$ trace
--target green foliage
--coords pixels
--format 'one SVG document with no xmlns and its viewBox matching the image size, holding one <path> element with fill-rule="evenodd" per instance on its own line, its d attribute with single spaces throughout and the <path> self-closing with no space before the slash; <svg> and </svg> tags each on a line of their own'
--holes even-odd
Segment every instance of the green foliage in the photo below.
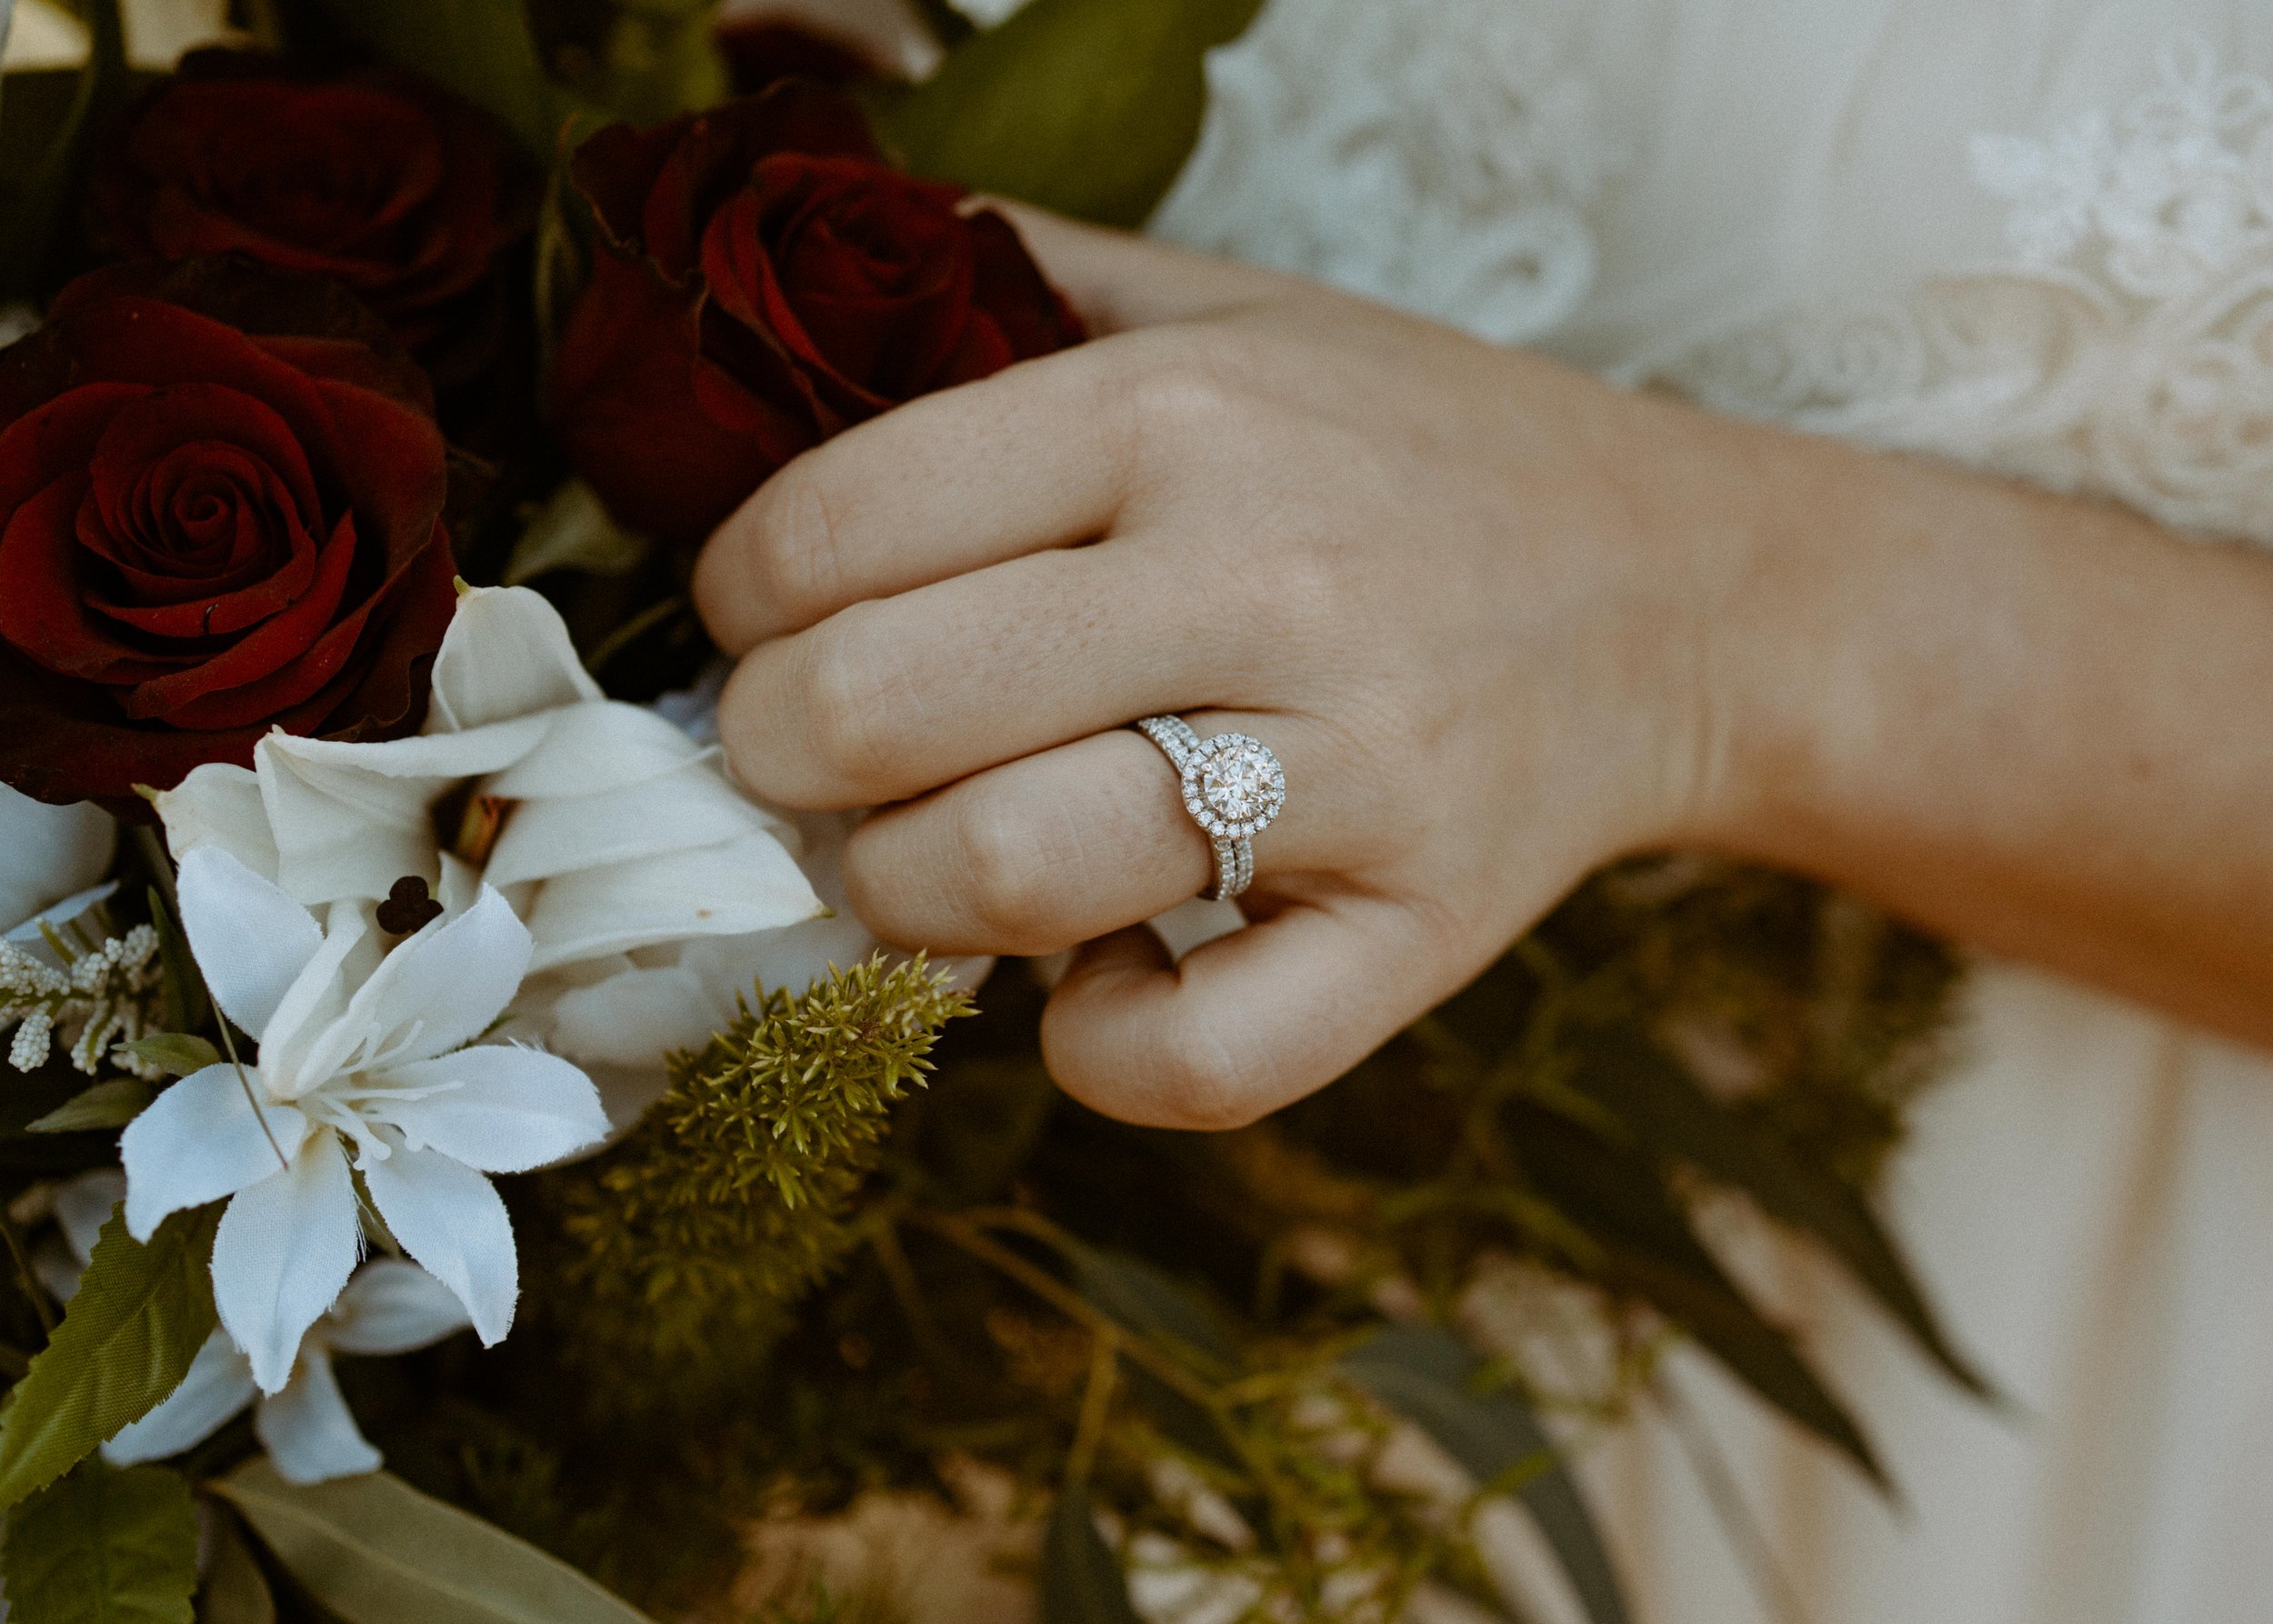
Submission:
<svg viewBox="0 0 2273 1624">
<path fill-rule="evenodd" d="M 1630 1616 L 1606 1547 L 1561 1456 L 1519 1395 L 1505 1386 L 1486 1389 L 1487 1363 L 1456 1336 L 1439 1326 L 1412 1325 L 1388 1327 L 1344 1356 L 1341 1368 L 1377 1400 L 1431 1436 L 1482 1485 L 1516 1494 L 1529 1512 L 1578 1594 L 1592 1624 L 1626 1624 Z"/>
<path fill-rule="evenodd" d="M 177 1474 L 155 1466 L 113 1469 L 97 1459 L 88 1460 L 21 1505 L 9 1521 L 1 1566 L 13 1624 L 193 1624 L 191 1597 L 196 1586 L 198 1530 L 189 1487 Z"/>
<path fill-rule="evenodd" d="M 725 64 L 713 41 L 717 0 L 538 0 L 530 7 L 540 45 L 554 75 L 585 100 L 636 124 L 653 123 L 679 113 L 709 105 L 723 98 L 728 88 Z"/>
<path fill-rule="evenodd" d="M 805 993 L 764 992 L 702 1050 L 673 1057 L 669 1089 L 634 1133 L 611 1154 L 542 1180 L 534 1198 L 549 1210 L 560 1243 L 542 1299 L 576 1305 L 574 1358 L 610 1369 L 639 1369 L 649 1378 L 604 1397 L 621 1408 L 697 1408 L 748 1378 L 789 1323 L 793 1308 L 856 1244 L 853 1200 L 879 1160 L 891 1106 L 924 1079 L 940 1028 L 970 1008 L 968 999 L 922 961 L 891 966 L 879 957 L 819 982 Z"/>
<path fill-rule="evenodd" d="M 636 568 L 648 554 L 651 545 L 644 538 L 625 530 L 613 520 L 588 483 L 570 477 L 536 508 L 505 566 L 503 585 L 523 585 L 553 571 L 566 569 L 604 576 L 621 576 Z"/>
<path fill-rule="evenodd" d="M 55 1335 L 11 1393 L 0 1430 L 0 1508 L 10 1507 L 64 1474 L 116 1432 L 151 1409 L 177 1386 L 216 1321 L 208 1266 L 221 1210 L 217 1205 L 166 1218 L 146 1245 L 133 1240 L 116 1211 L 103 1227 L 89 1266 Z"/>
<path fill-rule="evenodd" d="M 115 1078 L 86 1088 L 71 1100 L 31 1122 L 27 1130 L 38 1133 L 63 1133 L 121 1128 L 128 1123 L 155 1098 L 150 1085 L 134 1077 Z"/>
<path fill-rule="evenodd" d="M 1118 1559 L 1098 1533 L 1086 1492 L 1078 1485 L 1068 1485 L 1059 1492 L 1045 1537 L 1040 1582 L 1042 1624 L 1139 1624 L 1139 1617 L 1131 1604 Z"/>
<path fill-rule="evenodd" d="M 198 1624 L 276 1624 L 277 1611 L 273 1591 L 248 1546 L 238 1518 L 223 1512 L 215 1516 L 210 1552 L 196 1599 Z"/>
<path fill-rule="evenodd" d="M 307 1487 L 287 1485 L 264 1458 L 255 1458 L 211 1485 L 247 1522 L 284 1569 L 322 1607 L 348 1624 L 649 1624 L 646 1617 L 564 1563 L 484 1521 L 420 1493 L 386 1471 Z"/>
<path fill-rule="evenodd" d="M 1049 207 L 1077 217 L 1129 228 L 1142 224 L 1172 184 L 1197 140 L 1207 101 L 1201 62 L 1207 50 L 1238 36 L 1258 8 L 1259 0 L 1035 0 L 1003 24 L 962 42 L 931 80 L 878 109 L 885 136 L 917 172 Z"/>
<path fill-rule="evenodd" d="M 349 38 L 385 59 L 410 68 L 494 114 L 537 158 L 550 159 L 563 125 L 581 109 L 577 99 L 546 75 L 522 0 L 316 0 L 332 23 Z"/>
<path fill-rule="evenodd" d="M 81 9 L 90 35 L 90 59 L 76 75 L 17 75 L 10 80 L 10 93 L 0 131 L 0 300 L 30 297 L 38 293 L 55 256 L 56 240 L 68 225 L 84 169 L 96 135 L 133 94 L 134 79 L 127 65 L 119 0 L 89 0 Z"/>
<path fill-rule="evenodd" d="M 130 1054 L 169 1077 L 183 1078 L 220 1062 L 223 1057 L 211 1042 L 195 1035 L 166 1030 L 124 1046 Z"/>
</svg>

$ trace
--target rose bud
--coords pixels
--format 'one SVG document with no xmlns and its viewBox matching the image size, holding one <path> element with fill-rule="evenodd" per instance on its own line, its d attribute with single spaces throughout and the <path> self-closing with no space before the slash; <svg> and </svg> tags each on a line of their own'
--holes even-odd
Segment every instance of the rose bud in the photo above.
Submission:
<svg viewBox="0 0 2273 1624">
<path fill-rule="evenodd" d="M 97 243 L 120 257 L 176 259 L 235 252 L 283 269 L 332 278 L 357 295 L 447 390 L 478 374 L 498 345 L 506 315 L 501 256 L 532 226 L 537 188 L 532 169 L 489 115 L 404 74 L 375 73 L 324 82 L 289 75 L 272 57 L 210 49 L 195 53 L 123 120 L 106 142 L 92 175 L 92 224 Z"/>
<path fill-rule="evenodd" d="M 414 730 L 422 717 L 427 671 L 455 607 L 453 558 L 442 516 L 448 477 L 426 378 L 372 315 L 335 286 L 231 260 L 97 270 L 64 288 L 40 329 L 0 355 L 0 779 L 43 801 L 95 798 L 128 807 L 136 784 L 169 788 L 203 761 L 250 762 L 255 742 L 271 727 L 330 737 L 376 738 Z"/>
<path fill-rule="evenodd" d="M 777 467 L 809 446 L 894 405 L 1080 342 L 1083 328 L 999 213 L 967 207 L 961 189 L 905 175 L 882 161 L 857 108 L 814 85 L 792 84 L 643 131 L 613 125 L 579 148 L 570 173 L 595 213 L 605 243 L 560 345 L 553 401 L 558 430 L 574 463 L 624 523 L 671 542 L 698 542 Z"/>
</svg>

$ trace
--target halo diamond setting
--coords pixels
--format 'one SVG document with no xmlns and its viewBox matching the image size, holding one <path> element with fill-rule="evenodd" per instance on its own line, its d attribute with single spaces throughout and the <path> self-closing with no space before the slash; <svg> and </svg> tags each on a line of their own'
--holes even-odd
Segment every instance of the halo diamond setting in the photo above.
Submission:
<svg viewBox="0 0 2273 1624">
<path fill-rule="evenodd" d="M 1249 736 L 1228 732 L 1206 739 L 1187 754 L 1181 766 L 1181 789 L 1187 811 L 1214 839 L 1247 839 L 1268 826 L 1286 805 L 1286 785 L 1282 767 L 1269 747 Z"/>
</svg>

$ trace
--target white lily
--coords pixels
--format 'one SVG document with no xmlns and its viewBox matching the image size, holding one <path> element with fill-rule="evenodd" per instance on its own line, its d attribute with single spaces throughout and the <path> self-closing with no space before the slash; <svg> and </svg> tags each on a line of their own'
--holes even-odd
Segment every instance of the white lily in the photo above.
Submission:
<svg viewBox="0 0 2273 1624">
<path fill-rule="evenodd" d="M 748 797 L 728 777 L 716 747 L 697 743 L 650 708 L 607 700 L 581 667 L 556 611 L 526 588 L 465 589 L 435 666 L 429 718 L 420 737 L 352 744 L 272 734 L 256 747 L 254 768 L 205 765 L 155 801 L 176 855 L 217 846 L 309 907 L 385 897 L 406 876 L 446 893 L 476 877 L 499 889 L 526 925 L 534 943 L 521 1030 L 552 1038 L 550 1007 L 560 992 L 633 969 L 631 954 L 701 937 L 742 937 L 818 917 L 826 909 L 793 857 L 794 827 Z M 700 1040 L 706 1029 L 674 1033 L 666 1044 Z M 641 1057 L 652 1070 L 660 1047 Z"/>
<path fill-rule="evenodd" d="M 447 1288 L 411 1263 L 387 1258 L 366 1263 L 304 1339 L 290 1381 L 274 1397 L 260 1395 L 247 1358 L 219 1328 L 203 1344 L 181 1384 L 163 1402 L 105 1442 L 101 1453 L 115 1467 L 171 1458 L 204 1440 L 249 1406 L 255 1406 L 255 1432 L 285 1480 L 303 1485 L 375 1470 L 383 1458 L 363 1437 L 340 1392 L 331 1361 L 335 1354 L 396 1356 L 430 1346 L 469 1324 L 462 1306 Z M 53 1210 L 63 1246 L 43 1245 L 33 1258 L 41 1282 L 62 1303 L 75 1296 L 104 1224 L 125 1195 L 125 1178 L 118 1168 L 101 1168 L 68 1179 L 54 1190 Z"/>
<path fill-rule="evenodd" d="M 307 1329 L 287 1382 L 275 1394 L 260 1393 L 250 1360 L 220 1328 L 202 1347 L 182 1382 L 165 1400 L 103 1445 L 103 1457 L 116 1467 L 170 1458 L 201 1442 L 249 1406 L 254 1406 L 254 1430 L 278 1472 L 288 1482 L 305 1485 L 377 1470 L 384 1459 L 362 1434 L 340 1389 L 332 1360 L 335 1354 L 391 1356 L 426 1348 L 469 1325 L 466 1311 L 454 1295 L 425 1270 L 408 1262 L 385 1258 L 366 1263 L 355 1274 L 332 1308 Z"/>
<path fill-rule="evenodd" d="M 277 1393 L 290 1378 L 305 1331 L 338 1298 L 361 1253 L 361 1224 L 347 1148 L 377 1214 L 406 1252 L 456 1296 L 486 1344 L 509 1329 L 517 1296 L 517 1264 L 508 1214 L 486 1174 L 530 1170 L 600 1140 L 607 1126 L 591 1079 L 564 1058 L 526 1048 L 477 1043 L 511 1001 L 532 958 L 531 935 L 495 889 L 486 886 L 465 911 L 434 920 L 386 953 L 366 903 L 335 902 L 324 927 L 297 901 L 219 847 L 205 846 L 182 857 L 178 884 L 184 929 L 216 1003 L 261 1046 L 255 1061 L 209 1066 L 168 1088 L 122 1135 L 128 1231 L 145 1240 L 169 1212 L 230 1197 L 215 1244 L 212 1275 L 222 1324 L 247 1357 L 261 1391 Z"/>
<path fill-rule="evenodd" d="M 40 924 L 65 925 L 107 895 L 113 887 L 102 883 L 115 845 L 116 825 L 109 816 L 89 802 L 60 807 L 39 802 L 0 785 L 0 939 L 30 945 L 40 941 Z"/>
</svg>

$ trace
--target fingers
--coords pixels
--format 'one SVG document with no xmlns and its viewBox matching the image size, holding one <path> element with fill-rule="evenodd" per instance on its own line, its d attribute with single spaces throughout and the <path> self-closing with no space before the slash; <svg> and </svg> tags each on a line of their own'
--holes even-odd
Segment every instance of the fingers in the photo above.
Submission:
<svg viewBox="0 0 2273 1624">
<path fill-rule="evenodd" d="M 1155 916 L 1196 895 L 1214 879 L 1211 847 L 1181 802 L 1176 772 L 1158 747 L 1134 732 L 1119 728 L 996 767 L 913 803 L 883 810 L 863 822 L 845 854 L 845 877 L 854 911 L 888 941 L 941 951 L 1036 955 L 1056 951 Z M 1258 872 L 1267 888 L 1273 876 L 1328 868 L 1353 857 L 1364 817 L 1322 791 L 1333 777 L 1318 767 L 1335 750 L 1315 725 L 1292 717 L 1209 714 L 1191 718 L 1203 733 L 1236 729 L 1267 737 L 1286 766 L 1293 788 L 1285 815 L 1256 838 Z"/>
<path fill-rule="evenodd" d="M 1188 595 L 1162 586 L 1186 573 L 1172 543 L 1133 536 L 1103 547 L 1041 553 L 846 610 L 812 629 L 761 646 L 738 667 L 720 700 L 720 734 L 737 775 L 763 797 L 796 809 L 849 807 L 903 799 L 986 767 L 1150 714 L 1263 692 L 1273 645 L 1261 612 L 1224 591 Z"/>
<path fill-rule="evenodd" d="M 1299 289 L 1303 285 L 1278 274 L 1107 228 L 1076 222 L 1031 206 L 991 199 L 987 205 L 1008 217 L 1051 281 L 1075 306 L 1094 336 L 1203 317 Z"/>
<path fill-rule="evenodd" d="M 1131 466 L 1126 399 L 1112 387 L 1115 369 L 1084 350 L 1026 364 L 989 379 L 918 399 L 837 436 L 779 470 L 716 532 L 696 564 L 692 593 L 713 638 L 728 655 L 739 655 L 765 638 L 808 627 L 851 604 L 900 593 L 1025 554 L 1090 539 L 1111 528 L 1124 504 Z"/>
<path fill-rule="evenodd" d="M 1127 929 L 1081 948 L 1046 1009 L 1041 1036 L 1046 1063 L 1061 1088 L 1101 1113 L 1140 1125 L 1214 1131 L 1243 1126 L 1317 1088 L 1347 1070 L 1446 991 L 1426 980 L 1427 967 L 1445 961 L 1411 915 L 1395 903 L 1339 896 L 1326 904 L 1293 906 L 1266 921 L 1202 945 L 1176 964 L 1147 929 Z"/>
</svg>

